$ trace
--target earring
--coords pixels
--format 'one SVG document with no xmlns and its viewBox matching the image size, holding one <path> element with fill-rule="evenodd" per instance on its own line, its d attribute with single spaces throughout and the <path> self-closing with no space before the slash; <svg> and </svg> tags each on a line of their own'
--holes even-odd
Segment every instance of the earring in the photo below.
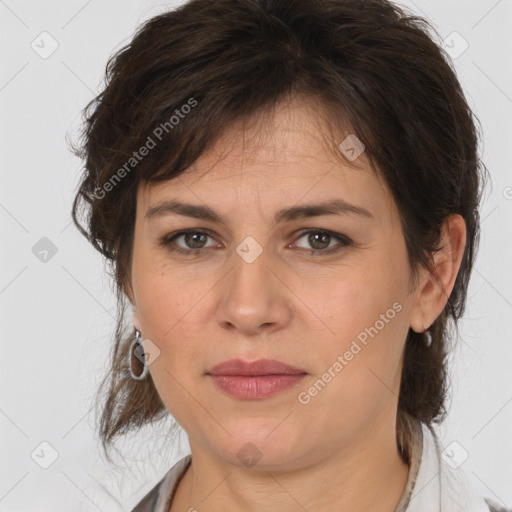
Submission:
<svg viewBox="0 0 512 512">
<path fill-rule="evenodd" d="M 430 347 L 432 343 L 432 338 L 431 334 L 428 330 L 428 328 L 424 326 L 424 330 L 423 333 L 425 336 L 425 345 L 428 347 Z"/>
<path fill-rule="evenodd" d="M 139 332 L 136 328 L 134 333 L 128 354 L 128 364 L 131 377 L 135 380 L 144 380 L 149 372 L 149 368 L 146 362 L 145 354 L 140 331 Z"/>
</svg>

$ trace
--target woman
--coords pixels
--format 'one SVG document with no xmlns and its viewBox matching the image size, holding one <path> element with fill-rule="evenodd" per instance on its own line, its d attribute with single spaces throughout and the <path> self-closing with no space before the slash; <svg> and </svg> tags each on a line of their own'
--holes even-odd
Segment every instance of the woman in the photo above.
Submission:
<svg viewBox="0 0 512 512">
<path fill-rule="evenodd" d="M 108 63 L 105 90 L 88 105 L 81 146 L 75 149 L 87 164 L 72 210 L 78 228 L 111 263 L 117 285 L 120 313 L 100 432 L 105 447 L 123 432 L 171 414 L 188 435 L 191 453 L 170 469 L 132 511 L 354 510 L 428 512 L 500 510 L 472 488 L 463 470 L 447 463 L 432 425 L 445 416 L 446 358 L 451 326 L 462 316 L 479 234 L 479 205 L 484 167 L 477 155 L 478 138 L 473 116 L 449 61 L 428 34 L 428 23 L 383 0 L 194 0 L 149 20 Z M 132 325 L 124 325 L 124 298 L 129 299 Z M 80 206 L 86 206 L 86 227 L 79 222 Z"/>
</svg>

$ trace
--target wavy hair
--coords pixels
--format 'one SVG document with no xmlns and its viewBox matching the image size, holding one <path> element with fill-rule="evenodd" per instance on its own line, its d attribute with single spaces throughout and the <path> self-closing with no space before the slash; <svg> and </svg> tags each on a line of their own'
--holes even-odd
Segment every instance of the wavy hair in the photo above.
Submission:
<svg viewBox="0 0 512 512">
<path fill-rule="evenodd" d="M 126 293 L 130 288 L 131 262 L 138 183 L 169 180 L 184 172 L 231 124 L 269 112 L 294 94 L 309 99 L 331 124 L 354 133 L 364 144 L 373 171 L 384 179 L 397 205 L 413 276 L 421 266 L 434 271 L 432 255 L 438 250 L 443 222 L 450 214 L 460 214 L 466 222 L 466 245 L 456 281 L 443 311 L 429 328 L 432 344 L 425 344 L 425 334 L 409 330 L 405 345 L 397 417 L 397 444 L 402 458 L 408 463 L 412 419 L 430 424 L 444 420 L 448 381 L 446 358 L 452 329 L 464 312 L 467 290 L 479 237 L 479 206 L 485 167 L 478 157 L 479 130 L 449 57 L 434 39 L 435 30 L 429 22 L 385 0 L 192 0 L 175 9 L 153 17 L 139 26 L 131 41 L 108 58 L 102 91 L 83 109 L 81 135 L 71 150 L 85 162 L 71 215 L 78 229 L 105 258 L 117 292 L 118 314 L 109 370 L 100 386 L 102 409 L 98 428 L 105 454 L 117 436 L 168 416 L 151 378 L 139 382 L 131 379 L 126 361 L 133 328 L 125 323 Z M 156 145 L 141 159 L 142 147 L 150 145 L 150 138 Z"/>
</svg>

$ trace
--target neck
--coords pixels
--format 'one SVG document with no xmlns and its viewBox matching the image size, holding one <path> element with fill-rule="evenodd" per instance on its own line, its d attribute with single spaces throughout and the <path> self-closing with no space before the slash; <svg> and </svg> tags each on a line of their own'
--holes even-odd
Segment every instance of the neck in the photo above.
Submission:
<svg viewBox="0 0 512 512">
<path fill-rule="evenodd" d="M 312 462 L 300 464 L 293 470 L 282 471 L 240 467 L 226 462 L 191 441 L 192 463 L 181 480 L 172 503 L 171 511 L 184 510 L 237 512 L 243 510 L 254 512 L 268 512 L 278 509 L 283 512 L 295 512 L 299 510 L 314 510 L 318 512 L 331 512 L 335 510 L 356 510 L 362 512 L 394 512 L 405 489 L 408 477 L 409 467 L 400 457 L 396 444 L 395 423 L 390 426 L 380 422 L 375 422 L 372 429 L 363 431 L 347 446 L 337 449 L 331 449 Z"/>
</svg>

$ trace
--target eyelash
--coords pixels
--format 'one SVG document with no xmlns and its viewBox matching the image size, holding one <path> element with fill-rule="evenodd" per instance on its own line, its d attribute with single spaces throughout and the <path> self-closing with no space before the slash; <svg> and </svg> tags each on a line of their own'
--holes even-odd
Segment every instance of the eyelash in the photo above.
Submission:
<svg viewBox="0 0 512 512">
<path fill-rule="evenodd" d="M 189 234 L 204 234 L 212 238 L 214 237 L 207 231 L 195 230 L 182 230 L 170 235 L 167 235 L 160 240 L 160 245 L 165 248 L 171 251 L 186 255 L 189 255 L 193 253 L 198 257 L 202 251 L 211 249 L 211 247 L 195 249 L 185 249 L 178 247 L 169 247 L 173 241 L 181 236 Z M 298 239 L 302 238 L 303 236 L 311 233 L 324 234 L 328 235 L 338 240 L 342 244 L 328 249 L 311 249 L 311 254 L 314 255 L 320 253 L 324 255 L 332 254 L 342 250 L 344 248 L 352 245 L 353 241 L 346 236 L 328 230 L 318 229 L 307 229 L 299 233 Z"/>
</svg>

